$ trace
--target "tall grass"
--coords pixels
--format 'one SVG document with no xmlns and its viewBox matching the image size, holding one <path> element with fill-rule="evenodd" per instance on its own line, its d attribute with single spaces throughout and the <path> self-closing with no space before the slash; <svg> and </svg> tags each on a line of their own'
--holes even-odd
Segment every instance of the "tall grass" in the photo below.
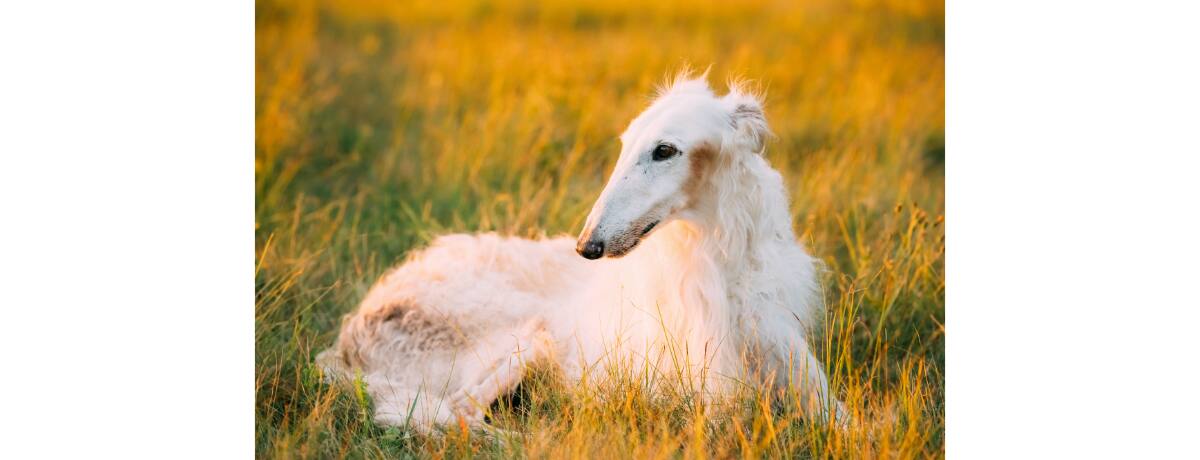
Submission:
<svg viewBox="0 0 1200 460">
<path fill-rule="evenodd" d="M 502 2 L 289 1 L 258 0 L 256 24 L 256 451 L 262 457 L 678 457 L 930 457 L 944 453 L 944 436 L 943 8 L 938 0 L 880 0 L 789 2 L 606 1 Z M 725 76 L 749 76 L 767 90 L 767 116 L 777 136 L 766 152 L 789 185 L 798 236 L 827 266 L 821 277 L 828 325 L 812 340 L 857 422 L 847 430 L 805 422 L 788 400 L 752 390 L 737 402 L 739 409 L 716 416 L 683 395 L 648 394 L 637 385 L 570 389 L 549 369 L 538 369 L 522 386 L 519 405 L 503 403 L 491 415 L 502 431 L 487 434 L 454 427 L 433 437 L 370 423 L 370 401 L 360 389 L 325 386 L 311 363 L 315 353 L 332 343 L 341 315 L 351 311 L 378 275 L 439 233 L 489 231 L 528 236 L 577 232 L 618 153 L 617 133 L 645 106 L 656 82 L 685 63 L 711 68 L 714 86 Z"/>
</svg>

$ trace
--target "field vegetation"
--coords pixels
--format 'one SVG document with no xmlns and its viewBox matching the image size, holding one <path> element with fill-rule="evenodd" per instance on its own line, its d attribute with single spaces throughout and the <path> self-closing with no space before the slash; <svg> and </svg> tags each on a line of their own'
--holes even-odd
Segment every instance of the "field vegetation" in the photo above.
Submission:
<svg viewBox="0 0 1200 460">
<path fill-rule="evenodd" d="M 944 11 L 937 0 L 763 1 L 475 1 L 259 0 L 256 6 L 255 408 L 257 456 L 276 458 L 380 457 L 685 458 L 717 457 L 886 458 L 938 457 L 944 454 Z M 856 422 L 846 429 L 804 421 L 789 403 L 750 391 L 732 415 L 714 416 L 684 394 L 649 394 L 633 384 L 604 392 L 566 389 L 552 369 L 537 369 L 517 397 L 494 407 L 492 433 L 453 427 L 433 436 L 372 424 L 369 398 L 358 388 L 325 385 L 312 362 L 315 354 L 331 344 L 341 321 L 381 273 L 438 234 L 485 231 L 524 236 L 576 234 L 618 155 L 618 133 L 645 107 L 657 83 L 686 64 L 710 69 L 710 80 L 720 94 L 727 76 L 748 77 L 766 91 L 766 114 L 776 135 L 765 153 L 789 185 L 797 235 L 824 264 L 822 278 L 827 324 L 812 340 Z"/>
</svg>

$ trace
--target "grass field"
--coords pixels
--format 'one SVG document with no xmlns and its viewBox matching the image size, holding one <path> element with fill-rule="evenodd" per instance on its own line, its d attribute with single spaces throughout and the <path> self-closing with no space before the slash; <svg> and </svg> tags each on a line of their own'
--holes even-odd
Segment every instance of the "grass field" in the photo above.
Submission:
<svg viewBox="0 0 1200 460">
<path fill-rule="evenodd" d="M 789 2 L 605 1 L 512 2 L 258 1 L 256 9 L 256 225 L 255 386 L 256 454 L 261 457 L 636 457 L 938 457 L 944 454 L 944 95 L 943 8 L 941 0 L 878 0 Z M 443 435 L 429 437 L 370 423 L 370 401 L 359 391 L 322 384 L 311 358 L 333 341 L 339 323 L 383 271 L 440 233 L 487 231 L 527 236 L 577 233 L 618 154 L 617 134 L 645 106 L 657 82 L 686 63 L 711 68 L 710 81 L 722 93 L 726 76 L 751 77 L 767 90 L 767 116 L 777 136 L 766 152 L 789 186 L 797 236 L 827 266 L 822 278 L 828 321 L 814 343 L 857 423 L 846 430 L 805 422 L 787 406 L 774 411 L 764 395 L 747 396 L 739 413 L 711 418 L 688 398 L 649 394 L 632 387 L 610 395 L 565 389 L 548 369 L 527 382 L 522 408 L 500 407 L 492 417 L 512 434 L 499 437 L 452 427 Z"/>
</svg>

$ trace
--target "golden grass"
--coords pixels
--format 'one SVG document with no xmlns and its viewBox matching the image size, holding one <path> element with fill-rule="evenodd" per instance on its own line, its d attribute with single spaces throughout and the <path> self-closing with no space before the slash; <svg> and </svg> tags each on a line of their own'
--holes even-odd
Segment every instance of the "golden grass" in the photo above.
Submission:
<svg viewBox="0 0 1200 460">
<path fill-rule="evenodd" d="M 894 0 L 787 2 L 579 2 L 357 1 L 258 1 L 256 57 L 256 452 L 261 457 L 690 457 L 930 457 L 944 454 L 943 365 L 944 246 L 942 154 L 944 122 L 943 11 L 941 2 Z M 731 413 L 714 415 L 683 395 L 647 394 L 634 384 L 598 391 L 564 389 L 551 370 L 541 370 L 524 385 L 521 408 L 501 407 L 493 416 L 507 435 L 454 430 L 432 438 L 370 423 L 369 400 L 359 392 L 321 384 L 311 356 L 332 342 L 340 316 L 350 311 L 380 273 L 436 234 L 492 230 L 526 236 L 577 232 L 619 151 L 616 135 L 646 104 L 655 84 L 685 63 L 708 67 L 720 92 L 725 76 L 753 77 L 767 92 L 767 115 L 777 136 L 766 153 L 790 186 L 798 235 L 829 268 L 822 278 L 829 322 L 815 343 L 839 392 L 859 421 L 847 431 L 802 421 L 792 404 L 751 390 Z"/>
</svg>

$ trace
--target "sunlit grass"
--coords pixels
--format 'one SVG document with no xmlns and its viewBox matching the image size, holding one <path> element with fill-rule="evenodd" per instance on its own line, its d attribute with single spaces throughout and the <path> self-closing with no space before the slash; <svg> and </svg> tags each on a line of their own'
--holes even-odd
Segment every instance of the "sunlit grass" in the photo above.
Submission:
<svg viewBox="0 0 1200 460">
<path fill-rule="evenodd" d="M 937 457 L 944 451 L 943 370 L 944 219 L 942 165 L 944 102 L 942 3 L 933 1 L 699 2 L 465 2 L 457 0 L 410 3 L 381 1 L 258 2 L 256 98 L 256 450 L 261 457 L 385 456 L 676 457 Z M 680 393 L 648 393 L 635 384 L 601 390 L 567 387 L 551 369 L 541 369 L 522 386 L 522 405 L 493 413 L 496 434 L 456 430 L 432 437 L 371 424 L 368 399 L 352 389 L 323 385 L 311 357 L 332 342 L 340 316 L 352 310 L 378 274 L 441 232 L 492 231 L 526 236 L 577 232 L 619 151 L 616 136 L 646 104 L 656 82 L 685 63 L 706 67 L 721 92 L 725 76 L 750 77 L 767 90 L 767 116 L 777 136 L 766 153 L 790 186 L 797 235 L 827 265 L 822 280 L 829 324 L 813 341 L 838 390 L 858 421 L 847 430 L 805 422 L 787 399 L 749 390 L 733 410 L 715 414 Z"/>
</svg>

